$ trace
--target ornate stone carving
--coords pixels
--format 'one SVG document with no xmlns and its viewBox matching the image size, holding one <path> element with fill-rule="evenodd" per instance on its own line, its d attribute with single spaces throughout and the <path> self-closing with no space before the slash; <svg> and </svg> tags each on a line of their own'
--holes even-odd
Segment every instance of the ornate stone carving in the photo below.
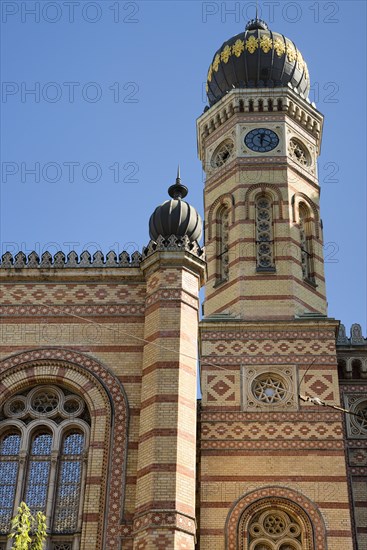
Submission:
<svg viewBox="0 0 367 550">
<path fill-rule="evenodd" d="M 2 256 L 1 261 L 1 267 L 4 268 L 12 268 L 13 266 L 13 257 L 11 253 L 9 252 L 7 252 Z"/>
<path fill-rule="evenodd" d="M 346 329 L 344 324 L 340 324 L 339 329 L 337 340 L 337 345 L 347 345 L 349 344 L 349 340 L 346 335 Z"/>
<path fill-rule="evenodd" d="M 102 252 L 97 250 L 93 256 L 92 266 L 95 267 L 104 267 L 104 256 Z"/>
<path fill-rule="evenodd" d="M 190 240 L 187 236 L 179 237 L 173 235 L 166 239 L 160 235 L 156 241 L 150 241 L 147 247 L 144 247 L 142 252 L 141 259 L 144 259 L 148 257 L 153 253 L 158 250 L 159 251 L 169 250 L 170 251 L 180 251 L 184 250 L 202 259 L 205 259 L 205 250 L 202 246 L 201 248 L 196 241 L 192 242 Z"/>
<path fill-rule="evenodd" d="M 29 254 L 28 259 L 27 267 L 30 268 L 37 268 L 39 265 L 39 258 L 38 254 L 34 251 Z"/>
<path fill-rule="evenodd" d="M 26 257 L 24 253 L 19 251 L 15 257 L 14 265 L 13 263 L 14 268 L 24 268 L 26 265 Z"/>
<path fill-rule="evenodd" d="M 61 251 L 60 251 L 56 253 L 54 257 L 54 264 L 53 264 L 55 268 L 63 268 L 65 264 L 65 254 Z"/>
<path fill-rule="evenodd" d="M 80 256 L 79 268 L 80 267 L 90 267 L 91 265 L 91 256 L 89 252 L 87 251 L 83 251 Z"/>
<path fill-rule="evenodd" d="M 117 261 L 117 257 L 114 251 L 113 252 L 112 250 L 108 252 L 106 256 L 106 267 L 116 267 L 118 266 Z"/>
<path fill-rule="evenodd" d="M 270 367 L 243 367 L 243 409 L 247 411 L 261 411 L 266 412 L 279 409 L 298 410 L 298 403 L 295 366 L 288 366 Z"/>
<path fill-rule="evenodd" d="M 67 261 L 66 263 L 67 267 L 78 267 L 78 257 L 76 252 L 75 251 L 71 251 L 68 255 L 67 257 Z"/>
<path fill-rule="evenodd" d="M 357 393 L 353 394 L 348 394 L 344 395 L 344 399 L 346 408 L 351 410 L 354 414 L 346 415 L 347 429 L 348 437 L 355 439 L 367 439 L 367 400 L 366 393 Z"/>
<path fill-rule="evenodd" d="M 351 329 L 351 344 L 354 345 L 363 345 L 367 344 L 367 341 L 363 338 L 362 333 L 361 325 L 357 323 L 353 323 Z"/>
<path fill-rule="evenodd" d="M 51 253 L 47 251 L 42 254 L 40 267 L 43 268 L 48 268 L 52 267 L 52 255 L 50 254 Z"/>
</svg>

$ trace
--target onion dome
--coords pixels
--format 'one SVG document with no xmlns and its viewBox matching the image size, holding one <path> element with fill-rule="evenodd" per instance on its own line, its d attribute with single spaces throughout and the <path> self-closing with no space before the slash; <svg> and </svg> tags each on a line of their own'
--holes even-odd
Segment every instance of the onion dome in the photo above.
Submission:
<svg viewBox="0 0 367 550">
<path fill-rule="evenodd" d="M 159 235 L 167 238 L 173 235 L 180 237 L 187 236 L 191 242 L 197 241 L 201 238 L 202 230 L 202 220 L 195 208 L 182 199 L 188 194 L 188 188 L 181 184 L 179 167 L 175 184 L 169 187 L 168 192 L 171 198 L 156 208 L 149 220 L 149 233 L 152 240 L 156 241 Z"/>
<path fill-rule="evenodd" d="M 290 85 L 307 99 L 310 88 L 310 83 L 308 69 L 301 53 L 292 41 L 281 34 L 271 31 L 265 22 L 257 18 L 250 21 L 247 25 L 245 31 L 229 39 L 222 46 L 215 54 L 212 63 L 209 68 L 207 80 L 207 94 L 210 106 L 214 104 L 230 91 L 236 88 L 271 88 L 284 87 Z"/>
</svg>

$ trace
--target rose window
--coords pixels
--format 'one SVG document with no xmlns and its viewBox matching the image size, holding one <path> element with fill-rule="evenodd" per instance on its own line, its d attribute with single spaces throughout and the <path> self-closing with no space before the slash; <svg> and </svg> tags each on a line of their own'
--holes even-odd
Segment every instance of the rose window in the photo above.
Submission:
<svg viewBox="0 0 367 550">
<path fill-rule="evenodd" d="M 275 514 L 270 514 L 264 519 L 263 523 L 265 531 L 271 535 L 275 536 L 283 534 L 286 528 L 286 524 L 283 517 L 279 515 Z"/>
<path fill-rule="evenodd" d="M 13 399 L 9 406 L 9 409 L 12 415 L 18 415 L 23 413 L 25 409 L 25 402 L 24 398 L 21 397 Z"/>
<path fill-rule="evenodd" d="M 216 150 L 213 155 L 212 160 L 212 165 L 214 168 L 218 168 L 224 165 L 228 161 L 232 154 L 234 149 L 234 143 L 229 140 L 221 144 Z"/>
<path fill-rule="evenodd" d="M 292 159 L 293 160 L 299 164 L 303 166 L 306 166 L 310 164 L 309 158 L 310 160 L 309 154 L 306 148 L 301 144 L 298 141 L 291 139 L 289 145 L 289 154 Z"/>
<path fill-rule="evenodd" d="M 250 525 L 248 530 L 249 534 L 250 550 L 302 550 L 302 530 L 297 520 L 284 511 L 272 510 L 259 513 L 255 516 Z"/>
<path fill-rule="evenodd" d="M 31 403 L 33 410 L 37 411 L 38 413 L 45 414 L 49 413 L 56 409 L 58 405 L 59 401 L 59 396 L 55 392 L 49 391 L 41 391 L 36 393 L 33 397 L 32 403 Z"/>
<path fill-rule="evenodd" d="M 253 381 L 252 388 L 252 392 L 255 398 L 259 401 L 266 404 L 275 404 L 280 402 L 284 400 L 287 393 L 287 389 L 284 381 L 279 377 L 275 375 L 271 374 L 266 374 L 258 377 Z"/>
</svg>

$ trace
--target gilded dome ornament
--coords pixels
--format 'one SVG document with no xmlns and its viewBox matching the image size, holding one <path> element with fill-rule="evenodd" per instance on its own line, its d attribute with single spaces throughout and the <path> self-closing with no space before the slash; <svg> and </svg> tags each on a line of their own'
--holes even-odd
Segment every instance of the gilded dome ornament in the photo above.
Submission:
<svg viewBox="0 0 367 550">
<path fill-rule="evenodd" d="M 231 48 L 227 45 L 221 53 L 221 61 L 224 61 L 222 62 L 227 63 L 231 55 Z"/>
<path fill-rule="evenodd" d="M 257 18 L 250 21 L 246 26 L 246 30 L 230 38 L 220 47 L 214 55 L 207 77 L 207 94 L 210 106 L 214 104 L 234 89 L 273 88 L 290 87 L 298 92 L 302 97 L 307 98 L 310 90 L 310 79 L 303 57 L 292 41 L 281 34 L 270 30 L 266 24 Z"/>
<path fill-rule="evenodd" d="M 293 45 L 292 44 L 288 42 L 286 47 L 287 57 L 288 61 L 292 62 L 296 60 L 297 56 L 297 52 Z"/>
<path fill-rule="evenodd" d="M 258 47 L 258 39 L 253 36 L 250 36 L 248 40 L 246 40 L 245 46 L 248 51 L 252 54 L 255 52 Z"/>
<path fill-rule="evenodd" d="M 213 60 L 213 65 L 212 65 L 215 72 L 217 72 L 219 67 L 220 62 L 220 58 L 219 54 L 216 54 L 214 61 Z"/>
<path fill-rule="evenodd" d="M 268 53 L 272 48 L 273 47 L 273 43 L 272 39 L 268 36 L 266 35 L 262 35 L 260 39 L 260 46 L 262 50 L 264 53 Z"/>
<path fill-rule="evenodd" d="M 213 71 L 212 64 L 209 69 L 207 78 L 208 82 L 211 82 L 212 78 L 212 75 Z"/>
<path fill-rule="evenodd" d="M 285 54 L 286 49 L 284 43 L 281 39 L 277 38 L 274 41 L 274 49 L 279 58 L 280 57 Z"/>
<path fill-rule="evenodd" d="M 240 56 L 245 49 L 245 45 L 243 40 L 238 39 L 234 44 L 233 43 L 232 50 L 233 54 L 237 57 L 241 57 Z"/>
</svg>

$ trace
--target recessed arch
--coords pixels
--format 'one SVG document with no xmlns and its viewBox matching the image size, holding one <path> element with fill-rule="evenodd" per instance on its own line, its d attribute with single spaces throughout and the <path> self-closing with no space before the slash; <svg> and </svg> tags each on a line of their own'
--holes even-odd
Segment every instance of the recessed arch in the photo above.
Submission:
<svg viewBox="0 0 367 550">
<path fill-rule="evenodd" d="M 231 217 L 232 225 L 235 221 L 235 202 L 234 197 L 232 193 L 226 193 L 217 198 L 210 207 L 208 215 L 208 240 L 210 241 L 213 237 L 213 228 L 214 220 L 218 210 L 222 207 L 227 207 L 231 213 Z"/>
<path fill-rule="evenodd" d="M 277 211 L 274 212 L 274 218 L 283 219 L 283 201 L 280 189 L 276 185 L 265 183 L 258 183 L 250 186 L 246 191 L 244 200 L 245 202 L 245 219 L 249 220 L 250 216 L 250 203 L 254 201 L 257 194 L 266 194 L 271 197 L 274 204 L 278 206 Z"/>
<path fill-rule="evenodd" d="M 232 506 L 228 514 L 225 527 L 225 550 L 245 550 L 246 546 L 243 543 L 247 536 L 247 530 L 251 520 L 255 514 L 262 510 L 278 508 L 279 510 L 283 510 L 297 517 L 305 533 L 305 541 L 304 550 L 327 550 L 326 529 L 323 518 L 317 506 L 300 492 L 287 488 L 272 486 L 268 486 L 248 493 L 240 497 Z"/>
<path fill-rule="evenodd" d="M 126 464 L 128 425 L 128 402 L 123 387 L 114 375 L 103 364 L 91 357 L 72 350 L 57 348 L 43 348 L 24 352 L 11 356 L 0 361 L 0 405 L 12 396 L 38 384 L 49 384 L 60 385 L 82 396 L 89 408 L 92 420 L 90 439 L 91 443 L 88 461 L 87 479 L 85 487 L 85 500 L 84 515 L 91 514 L 98 517 L 97 538 L 96 550 L 101 550 L 106 547 L 118 547 L 121 534 L 121 517 L 108 503 L 108 487 L 113 486 L 114 495 L 121 503 L 121 510 L 123 510 L 124 492 L 126 473 Z M 87 547 L 88 523 L 82 533 L 81 548 Z M 88 495 L 96 492 L 100 495 L 97 511 L 95 497 L 88 499 Z M 98 416 L 98 431 L 94 421 Z M 108 510 L 106 515 L 103 510 Z M 97 444 L 93 445 L 94 440 Z"/>
<path fill-rule="evenodd" d="M 316 205 L 306 194 L 300 192 L 296 192 L 292 197 L 291 203 L 292 205 L 292 216 L 294 224 L 299 222 L 299 207 L 300 203 L 304 202 L 309 208 L 312 213 L 312 216 L 315 228 L 315 234 L 317 238 L 319 238 L 320 232 L 320 221 L 319 216 L 318 209 Z"/>
</svg>

